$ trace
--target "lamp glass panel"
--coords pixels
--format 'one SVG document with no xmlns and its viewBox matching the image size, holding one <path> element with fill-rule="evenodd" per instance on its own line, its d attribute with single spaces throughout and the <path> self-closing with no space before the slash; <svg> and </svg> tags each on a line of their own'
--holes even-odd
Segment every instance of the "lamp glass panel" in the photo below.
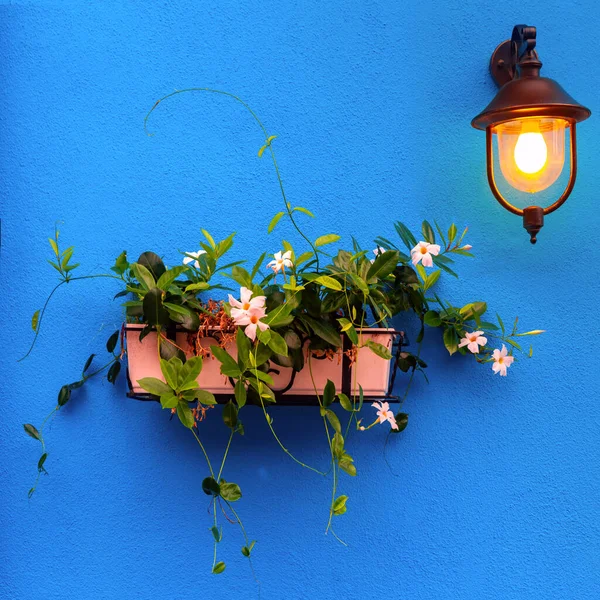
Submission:
<svg viewBox="0 0 600 600">
<path fill-rule="evenodd" d="M 533 193 L 546 189 L 556 181 L 562 172 L 565 160 L 565 136 L 570 123 L 566 120 L 557 118 L 542 118 L 530 117 L 506 122 L 494 127 L 493 131 L 497 136 L 500 167 L 503 175 L 509 184 L 516 189 L 524 192 Z"/>
</svg>

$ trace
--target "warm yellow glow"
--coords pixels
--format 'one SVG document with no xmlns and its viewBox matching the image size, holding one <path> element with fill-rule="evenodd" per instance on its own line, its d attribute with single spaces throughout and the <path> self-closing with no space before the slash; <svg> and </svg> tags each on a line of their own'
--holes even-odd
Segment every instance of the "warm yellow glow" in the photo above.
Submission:
<svg viewBox="0 0 600 600">
<path fill-rule="evenodd" d="M 514 159 L 518 168 L 525 173 L 531 174 L 536 173 L 546 166 L 547 158 L 547 147 L 542 134 L 539 132 L 528 132 L 520 134 L 515 146 L 514 155 Z"/>
<path fill-rule="evenodd" d="M 518 190 L 531 193 L 542 191 L 554 183 L 560 175 L 564 166 L 565 154 L 565 133 L 570 124 L 563 119 L 547 118 L 525 118 L 504 123 L 497 126 L 493 132 L 497 134 L 498 144 L 499 162 L 502 173 L 509 184 Z"/>
</svg>

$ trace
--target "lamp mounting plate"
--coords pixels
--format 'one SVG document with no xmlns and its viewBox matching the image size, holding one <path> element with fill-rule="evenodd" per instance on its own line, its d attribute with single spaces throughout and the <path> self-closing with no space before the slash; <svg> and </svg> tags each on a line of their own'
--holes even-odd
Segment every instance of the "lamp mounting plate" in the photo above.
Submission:
<svg viewBox="0 0 600 600">
<path fill-rule="evenodd" d="M 507 40 L 497 46 L 492 55 L 490 63 L 490 73 L 499 88 L 513 79 L 515 75 L 513 41 Z"/>
</svg>

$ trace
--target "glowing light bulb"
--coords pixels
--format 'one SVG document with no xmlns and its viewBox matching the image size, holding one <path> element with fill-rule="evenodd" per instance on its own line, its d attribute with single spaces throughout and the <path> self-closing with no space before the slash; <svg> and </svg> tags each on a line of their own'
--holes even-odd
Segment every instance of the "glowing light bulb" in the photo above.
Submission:
<svg viewBox="0 0 600 600">
<path fill-rule="evenodd" d="M 541 171 L 546 165 L 548 154 L 547 146 L 543 136 L 538 130 L 536 131 L 528 131 L 520 134 L 516 143 L 514 151 L 514 159 L 518 168 L 524 173 L 531 174 Z"/>
<path fill-rule="evenodd" d="M 566 120 L 557 118 L 527 118 L 510 121 L 500 124 L 494 130 L 498 137 L 498 154 L 500 168 L 508 184 L 520 191 L 528 193 L 535 193 L 546 189 L 556 181 L 562 172 L 565 160 L 565 135 L 569 125 Z"/>
</svg>

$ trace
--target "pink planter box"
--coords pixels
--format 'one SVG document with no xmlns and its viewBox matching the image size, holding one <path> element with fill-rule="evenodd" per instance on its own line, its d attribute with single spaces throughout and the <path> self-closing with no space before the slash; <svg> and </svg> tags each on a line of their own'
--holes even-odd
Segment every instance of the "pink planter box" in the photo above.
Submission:
<svg viewBox="0 0 600 600">
<path fill-rule="evenodd" d="M 154 377 L 164 381 L 160 368 L 157 350 L 157 334 L 153 332 L 149 334 L 140 342 L 139 335 L 144 326 L 140 324 L 126 324 L 127 351 L 129 376 L 133 393 L 146 393 L 137 382 L 144 377 Z M 388 390 L 391 361 L 383 359 L 373 353 L 368 347 L 359 348 L 357 361 L 351 368 L 351 390 L 355 385 L 358 393 L 358 384 L 362 386 L 365 396 L 385 396 Z M 343 362 L 341 352 L 332 360 L 311 358 L 312 373 L 317 388 L 321 394 L 329 378 L 334 383 L 337 391 L 342 392 Z M 198 380 L 199 387 L 215 394 L 227 394 L 233 392 L 233 388 L 228 378 L 220 373 L 220 362 L 211 356 L 204 359 L 203 368 Z M 309 370 L 307 360 L 305 360 L 305 368 L 296 373 L 292 387 L 284 393 L 288 395 L 314 395 L 314 389 Z M 363 340 L 372 340 L 383 345 L 392 352 L 394 330 L 382 329 L 364 329 Z M 292 376 L 292 369 L 271 364 L 279 373 L 270 373 L 274 381 L 273 391 L 277 392 L 287 387 Z M 188 356 L 193 355 L 187 341 L 187 332 L 177 331 L 175 342 L 180 348 L 185 349 Z M 225 346 L 230 355 L 237 359 L 237 350 L 234 342 Z M 202 343 L 207 348 L 218 342 L 207 336 Z"/>
</svg>

